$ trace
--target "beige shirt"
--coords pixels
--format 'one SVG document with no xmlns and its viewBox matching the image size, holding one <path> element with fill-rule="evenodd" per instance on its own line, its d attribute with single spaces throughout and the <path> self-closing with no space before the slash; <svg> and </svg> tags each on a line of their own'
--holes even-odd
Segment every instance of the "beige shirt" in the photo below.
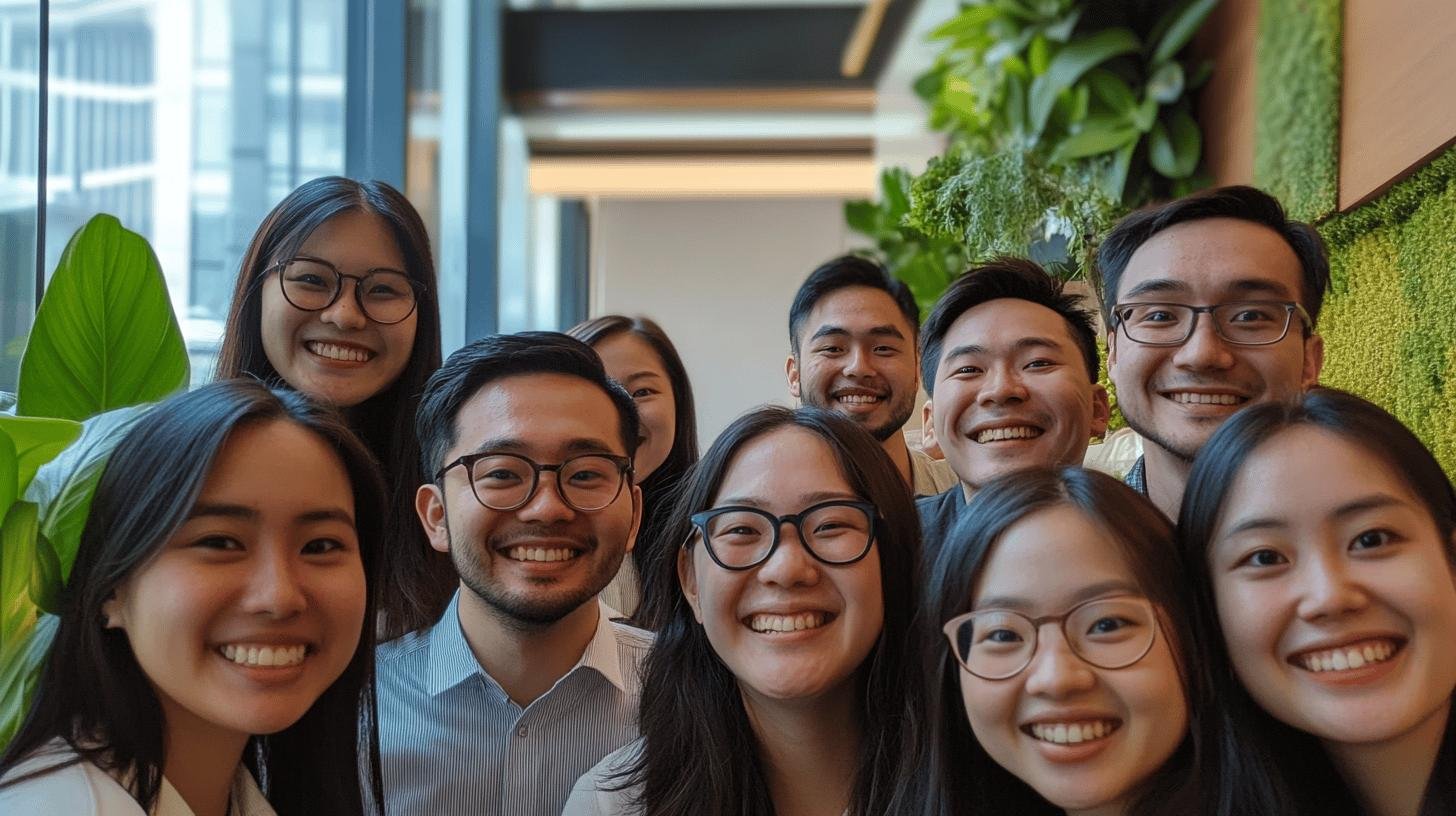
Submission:
<svg viewBox="0 0 1456 816">
<path fill-rule="evenodd" d="M 945 460 L 933 458 L 913 446 L 907 446 L 910 458 L 913 492 L 916 497 L 938 495 L 958 483 L 958 478 Z"/>
</svg>

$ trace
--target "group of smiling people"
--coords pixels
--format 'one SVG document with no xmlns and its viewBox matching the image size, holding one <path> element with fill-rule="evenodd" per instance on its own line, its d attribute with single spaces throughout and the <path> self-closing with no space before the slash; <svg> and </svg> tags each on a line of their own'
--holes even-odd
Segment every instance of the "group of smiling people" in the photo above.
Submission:
<svg viewBox="0 0 1456 816">
<path fill-rule="evenodd" d="M 837 258 L 810 274 L 789 309 L 788 390 L 804 407 L 748 409 L 699 456 L 688 374 L 667 336 L 651 320 L 605 316 L 560 333 L 491 335 L 440 359 L 438 295 L 425 231 L 409 203 L 387 185 L 326 178 L 296 189 L 267 217 L 244 258 L 215 382 L 155 406 L 126 434 L 103 470 L 29 713 L 0 758 L 0 812 L 32 814 L 589 814 L 838 816 L 998 814 L 1431 816 L 1456 812 L 1456 492 L 1435 457 L 1398 419 L 1362 398 L 1317 386 L 1324 350 L 1315 326 L 1330 273 L 1318 235 L 1251 187 L 1216 189 L 1133 213 L 1099 242 L 1102 322 L 1030 260 L 994 258 L 957 277 L 924 321 L 905 286 L 865 259 Z M 1100 376 L 1099 331 L 1120 410 L 1144 447 L 1124 479 L 1081 465 L 1113 413 Z M 918 447 L 903 435 L 921 384 L 929 395 Z"/>
</svg>

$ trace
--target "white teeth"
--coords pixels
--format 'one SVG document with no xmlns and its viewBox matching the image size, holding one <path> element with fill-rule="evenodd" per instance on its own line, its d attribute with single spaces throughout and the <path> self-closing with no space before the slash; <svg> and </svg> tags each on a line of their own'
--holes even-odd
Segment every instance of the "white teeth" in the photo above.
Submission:
<svg viewBox="0 0 1456 816">
<path fill-rule="evenodd" d="M 852 394 L 850 395 L 843 395 L 837 398 L 838 402 L 849 404 L 870 404 L 880 401 L 880 397 L 872 395 Z"/>
<path fill-rule="evenodd" d="M 373 357 L 373 353 L 366 350 L 329 343 L 313 341 L 306 344 L 308 349 L 316 355 L 341 361 L 364 362 Z"/>
<path fill-rule="evenodd" d="M 1175 392 L 1170 395 L 1174 402 L 1189 404 L 1204 404 L 1235 405 L 1245 400 L 1241 397 L 1231 394 L 1210 394 L 1186 392 Z"/>
<path fill-rule="evenodd" d="M 505 551 L 509 558 L 520 561 L 553 562 L 570 560 L 576 555 L 572 550 L 563 548 L 554 548 L 550 549 L 535 547 L 512 547 Z"/>
<path fill-rule="evenodd" d="M 1315 673 L 1358 669 L 1368 664 L 1377 663 L 1388 660 L 1398 648 L 1393 642 L 1386 640 L 1379 640 L 1353 646 L 1305 654 L 1298 658 L 1299 663 L 1307 670 Z"/>
<path fill-rule="evenodd" d="M 1042 430 L 1029 426 L 1015 426 L 1013 427 L 995 428 L 984 430 L 977 434 L 974 440 L 978 443 L 982 443 L 1012 439 L 1034 438 L 1042 434 Z"/>
<path fill-rule="evenodd" d="M 224 658 L 240 665 L 267 667 L 286 667 L 296 665 L 303 661 L 307 653 L 307 647 L 303 645 L 293 646 L 254 646 L 227 644 L 218 649 Z"/>
<path fill-rule="evenodd" d="M 756 632 L 789 632 L 817 628 L 823 625 L 827 616 L 821 612 L 806 612 L 793 615 L 759 614 L 751 616 L 749 620 L 749 627 Z"/>
<path fill-rule="evenodd" d="M 1035 739 L 1056 744 L 1077 744 L 1103 738 L 1114 732 L 1119 726 L 1118 722 L 1113 720 L 1097 720 L 1071 723 L 1034 723 L 1028 728 Z"/>
</svg>

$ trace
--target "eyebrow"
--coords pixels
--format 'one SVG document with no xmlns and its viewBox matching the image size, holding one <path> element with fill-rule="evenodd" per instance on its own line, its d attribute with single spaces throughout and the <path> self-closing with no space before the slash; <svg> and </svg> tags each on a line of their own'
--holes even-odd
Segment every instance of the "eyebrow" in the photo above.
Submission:
<svg viewBox="0 0 1456 816">
<path fill-rule="evenodd" d="M 1387 493 L 1375 493 L 1340 504 L 1330 515 L 1337 520 L 1344 519 L 1372 510 L 1393 507 L 1408 507 L 1409 503 Z M 1220 536 L 1220 540 L 1226 540 L 1247 532 L 1262 530 L 1285 529 L 1290 525 L 1284 518 L 1268 516 L 1256 516 L 1239 521 Z"/>
<path fill-rule="evenodd" d="M 844 500 L 857 501 L 861 498 L 856 495 L 839 491 L 816 491 L 803 496 L 804 507 L 808 507 L 822 502 L 834 500 Z M 741 505 L 761 509 L 767 509 L 769 502 L 750 496 L 730 496 L 715 502 L 715 506 Z"/>
<path fill-rule="evenodd" d="M 511 453 L 524 456 L 529 446 L 522 440 L 511 437 L 500 437 L 485 440 L 471 452 L 476 453 L 497 452 L 504 453 Z M 603 453 L 617 455 L 611 445 L 602 439 L 587 437 L 578 437 L 566 441 L 562 446 L 567 453 Z"/>
<path fill-rule="evenodd" d="M 1270 294 L 1286 298 L 1294 296 L 1284 284 L 1268 278 L 1242 278 L 1231 282 L 1225 287 L 1226 291 L 1242 294 Z M 1133 287 L 1126 293 L 1125 298 L 1131 299 L 1148 294 L 1185 294 L 1191 292 L 1191 287 L 1183 281 L 1165 278 L 1155 278 L 1143 282 Z"/>
<path fill-rule="evenodd" d="M 812 342 L 826 336 L 853 336 L 852 332 L 842 326 L 826 324 L 815 331 L 808 341 Z M 891 324 L 883 324 L 868 328 L 863 334 L 874 336 L 891 336 L 902 340 L 906 337 L 897 327 Z"/>
<path fill-rule="evenodd" d="M 663 376 L 657 372 L 649 370 L 642 370 L 629 375 L 619 382 L 626 384 L 646 379 L 663 379 Z"/>
<path fill-rule="evenodd" d="M 218 503 L 197 503 L 187 515 L 188 520 L 207 517 L 233 518 L 255 522 L 261 515 L 257 510 L 249 506 Z M 308 523 L 335 520 L 351 525 L 355 523 L 352 515 L 341 508 L 319 508 L 300 513 L 295 518 L 295 522 Z"/>
<path fill-rule="evenodd" d="M 1060 351 L 1066 347 L 1054 338 L 1038 336 L 1022 337 L 1009 346 L 1007 350 L 1016 351 L 1037 348 L 1047 348 Z M 962 356 L 986 354 L 990 353 L 990 349 L 984 346 L 976 344 L 966 344 L 952 349 L 944 355 L 944 359 L 951 359 Z"/>
<path fill-rule="evenodd" d="M 1135 583 L 1122 579 L 1113 579 L 1092 584 L 1079 590 L 1066 599 L 1068 608 L 1104 596 L 1116 594 L 1132 594 L 1141 595 L 1142 591 Z M 1005 609 L 1026 613 L 1036 605 L 1029 600 L 1018 596 L 995 596 L 982 599 L 974 606 L 975 612 L 987 609 Z"/>
</svg>

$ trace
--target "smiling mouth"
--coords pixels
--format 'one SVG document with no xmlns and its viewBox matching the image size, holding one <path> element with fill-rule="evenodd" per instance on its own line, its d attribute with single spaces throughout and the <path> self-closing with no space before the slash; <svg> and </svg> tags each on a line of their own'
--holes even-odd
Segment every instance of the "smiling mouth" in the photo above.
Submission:
<svg viewBox="0 0 1456 816">
<path fill-rule="evenodd" d="M 834 616 L 826 612 L 804 612 L 790 615 L 772 614 L 757 614 L 749 616 L 744 622 L 753 631 L 763 634 L 782 634 L 819 628 L 831 621 Z"/>
<path fill-rule="evenodd" d="M 1039 722 L 1022 726 L 1021 731 L 1036 740 L 1059 745 L 1080 744 L 1105 739 L 1121 727 L 1121 721 L 1113 719 L 1099 719 L 1068 722 Z"/>
<path fill-rule="evenodd" d="M 852 394 L 841 394 L 834 397 L 836 402 L 843 405 L 872 405 L 883 401 L 884 397 L 870 394 L 854 393 Z"/>
<path fill-rule="evenodd" d="M 286 646 L 246 644 L 225 644 L 216 649 L 217 653 L 226 659 L 236 664 L 249 667 L 285 668 L 300 665 L 309 653 L 309 648 L 305 645 Z"/>
<path fill-rule="evenodd" d="M 328 359 L 346 362 L 366 362 L 376 356 L 373 351 L 357 347 L 318 341 L 308 341 L 304 345 L 314 355 Z"/>
<path fill-rule="evenodd" d="M 1337 672 L 1359 669 L 1368 665 L 1386 662 L 1399 653 L 1404 644 L 1394 638 L 1372 638 L 1341 647 L 1301 653 L 1290 657 L 1288 662 L 1297 667 L 1313 673 Z"/>
<path fill-rule="evenodd" d="M 1028 425 L 1013 426 L 984 429 L 976 433 L 973 438 L 976 443 L 983 444 L 994 442 L 1012 440 L 1032 439 L 1040 436 L 1045 432 L 1040 428 Z"/>
<path fill-rule="evenodd" d="M 1201 405 L 1240 405 L 1249 401 L 1248 397 L 1224 393 L 1216 394 L 1180 391 L 1165 392 L 1164 396 L 1175 403 Z"/>
<path fill-rule="evenodd" d="M 568 548 L 515 546 L 506 548 L 502 551 L 508 559 L 524 562 L 562 562 L 572 560 L 583 554 L 579 551 Z"/>
</svg>

